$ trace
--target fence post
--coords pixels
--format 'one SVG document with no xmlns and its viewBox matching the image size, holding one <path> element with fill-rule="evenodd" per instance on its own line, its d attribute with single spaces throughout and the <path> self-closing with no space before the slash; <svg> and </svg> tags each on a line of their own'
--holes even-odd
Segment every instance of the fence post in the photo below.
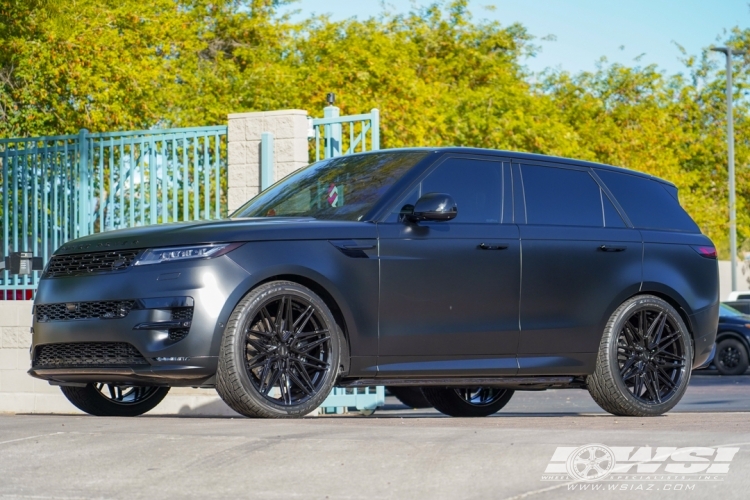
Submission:
<svg viewBox="0 0 750 500">
<path fill-rule="evenodd" d="M 228 114 L 227 208 L 230 214 L 268 186 L 309 163 L 307 129 L 307 112 L 303 110 L 280 110 L 276 111 Z M 263 161 L 270 155 L 264 155 L 262 149 L 263 132 L 269 133 L 272 138 L 272 159 L 270 163 L 271 174 L 266 176 L 262 170 L 264 166 Z"/>
<path fill-rule="evenodd" d="M 376 107 L 371 110 L 371 150 L 379 150 L 380 148 L 379 118 L 379 111 Z"/>
<path fill-rule="evenodd" d="M 324 158 L 331 158 L 341 156 L 341 145 L 342 125 L 338 123 L 325 125 L 325 143 L 326 145 Z M 334 106 L 328 106 L 324 108 L 324 118 L 338 118 L 340 115 L 340 111 L 338 107 Z"/>
<path fill-rule="evenodd" d="M 77 205 L 74 209 L 75 213 L 76 221 L 74 225 L 75 237 L 80 237 L 88 234 L 89 200 L 88 185 L 89 187 L 88 170 L 88 130 L 84 128 L 79 131 L 77 148 L 78 150 L 78 169 L 76 182 L 78 194 L 77 199 Z"/>
<path fill-rule="evenodd" d="M 262 132 L 261 139 L 261 191 L 265 190 L 274 183 L 274 135 L 270 132 Z"/>
</svg>

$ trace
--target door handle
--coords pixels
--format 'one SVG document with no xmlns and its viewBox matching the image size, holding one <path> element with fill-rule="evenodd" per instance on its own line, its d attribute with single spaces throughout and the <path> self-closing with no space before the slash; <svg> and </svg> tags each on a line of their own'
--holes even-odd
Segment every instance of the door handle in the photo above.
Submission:
<svg viewBox="0 0 750 500">
<path fill-rule="evenodd" d="M 598 250 L 606 252 L 621 252 L 626 250 L 628 246 L 616 246 L 606 245 L 602 245 L 598 247 Z"/>
<path fill-rule="evenodd" d="M 508 248 L 508 245 L 490 245 L 483 243 L 482 243 L 478 245 L 478 248 L 484 250 L 503 250 Z"/>
<path fill-rule="evenodd" d="M 375 249 L 376 245 L 375 244 L 365 245 L 346 245 L 346 244 L 341 246 L 341 248 L 348 250 L 366 250 Z"/>
</svg>

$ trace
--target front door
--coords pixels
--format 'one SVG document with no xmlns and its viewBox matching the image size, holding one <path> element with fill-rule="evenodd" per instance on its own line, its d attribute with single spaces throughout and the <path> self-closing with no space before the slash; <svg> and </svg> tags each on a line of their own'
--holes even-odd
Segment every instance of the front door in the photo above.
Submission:
<svg viewBox="0 0 750 500">
<path fill-rule="evenodd" d="M 484 375 L 513 374 L 518 370 L 515 356 L 518 340 L 520 265 L 519 229 L 512 221 L 513 211 L 510 195 L 504 197 L 503 193 L 511 193 L 510 163 L 479 157 L 454 157 L 445 158 L 426 176 L 396 208 L 387 221 L 378 224 L 381 273 L 378 375 L 384 377 L 418 373 L 425 376 L 448 375 Z M 420 196 L 429 193 L 448 193 L 457 202 L 458 214 L 452 221 L 411 223 L 399 220 L 398 213 L 402 205 L 415 203 Z"/>
</svg>

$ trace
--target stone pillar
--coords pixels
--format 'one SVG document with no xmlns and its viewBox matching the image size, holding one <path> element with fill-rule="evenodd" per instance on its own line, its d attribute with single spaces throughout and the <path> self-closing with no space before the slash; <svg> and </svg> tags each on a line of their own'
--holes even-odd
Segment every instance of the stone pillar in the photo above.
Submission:
<svg viewBox="0 0 750 500">
<path fill-rule="evenodd" d="M 272 133 L 274 138 L 274 181 L 278 180 L 309 164 L 307 128 L 308 130 L 307 111 L 301 110 L 281 110 L 277 111 L 240 113 L 228 115 L 228 190 L 227 197 L 229 214 L 260 192 L 261 146 L 261 133 L 266 132 Z"/>
</svg>

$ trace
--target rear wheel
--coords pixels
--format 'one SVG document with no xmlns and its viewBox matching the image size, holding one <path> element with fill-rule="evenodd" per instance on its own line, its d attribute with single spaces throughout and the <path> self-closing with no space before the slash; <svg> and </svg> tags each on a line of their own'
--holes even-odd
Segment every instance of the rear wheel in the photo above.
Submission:
<svg viewBox="0 0 750 500">
<path fill-rule="evenodd" d="M 495 413 L 505 406 L 514 394 L 514 390 L 488 387 L 457 388 L 445 387 L 423 387 L 422 392 L 431 405 L 440 412 L 450 416 L 459 417 L 484 417 Z"/>
<path fill-rule="evenodd" d="M 587 377 L 588 390 L 593 398 L 602 409 L 616 415 L 629 416 L 648 416 L 661 415 L 675 406 L 683 396 L 690 378 L 693 355 L 691 338 L 686 326 L 679 314 L 669 303 L 655 296 L 645 295 L 633 297 L 624 302 L 611 316 L 604 331 L 594 373 Z"/>
<path fill-rule="evenodd" d="M 715 365 L 719 373 L 723 375 L 740 375 L 746 373 L 748 366 L 748 353 L 744 345 L 739 340 L 732 338 L 728 338 L 718 342 L 715 360 Z"/>
<path fill-rule="evenodd" d="M 169 391 L 169 387 L 141 386 L 132 386 L 104 383 L 89 384 L 84 387 L 68 386 L 61 386 L 61 390 L 65 397 L 75 406 L 86 413 L 97 416 L 137 416 L 147 412 L 154 408 L 162 401 Z"/>
<path fill-rule="evenodd" d="M 421 388 L 415 387 L 389 386 L 388 389 L 399 401 L 408 407 L 418 409 L 431 408 L 432 406 L 424 395 Z"/>
<path fill-rule="evenodd" d="M 216 383 L 216 390 L 225 402 L 238 413 L 251 417 L 278 418 L 301 417 L 316 409 L 330 393 L 339 369 L 341 340 L 339 329 L 331 312 L 322 299 L 306 287 L 293 282 L 277 281 L 258 286 L 242 299 L 232 312 L 222 339 Z"/>
</svg>

